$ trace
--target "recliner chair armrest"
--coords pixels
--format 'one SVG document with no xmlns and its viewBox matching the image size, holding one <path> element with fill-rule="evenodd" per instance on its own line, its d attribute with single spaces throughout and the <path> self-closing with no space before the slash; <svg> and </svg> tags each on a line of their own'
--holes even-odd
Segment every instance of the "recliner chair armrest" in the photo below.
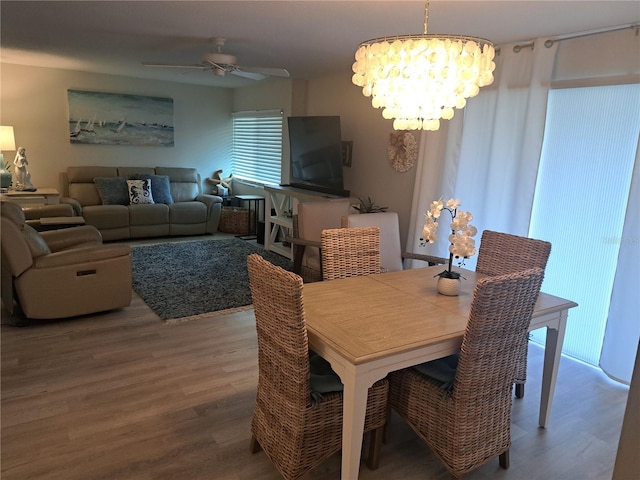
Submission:
<svg viewBox="0 0 640 480">
<path fill-rule="evenodd" d="M 84 226 L 72 227 L 58 230 L 54 230 L 40 233 L 52 252 L 57 252 L 82 246 L 96 246 L 102 244 L 102 236 L 98 230 L 94 227 L 89 225 L 82 225 Z"/>
<path fill-rule="evenodd" d="M 418 254 L 409 252 L 405 252 L 402 257 L 405 259 L 411 259 L 424 261 L 429 263 L 429 265 L 435 265 L 444 264 L 448 263 L 448 259 L 440 257 L 422 254 Z"/>
<path fill-rule="evenodd" d="M 68 197 L 61 197 L 60 199 L 60 203 L 63 204 L 67 204 L 71 205 L 74 211 L 76 216 L 82 216 L 82 205 L 76 200 L 72 198 Z"/>
<path fill-rule="evenodd" d="M 120 244 L 118 245 L 107 245 L 84 247 L 62 251 L 38 257 L 34 261 L 34 268 L 49 268 L 79 264 L 84 264 L 131 255 L 131 247 L 128 245 Z"/>
<path fill-rule="evenodd" d="M 48 205 L 24 206 L 22 209 L 26 220 L 39 220 L 40 218 L 51 217 L 63 217 L 74 216 L 75 212 L 73 208 L 70 204 L 52 204 Z"/>
</svg>

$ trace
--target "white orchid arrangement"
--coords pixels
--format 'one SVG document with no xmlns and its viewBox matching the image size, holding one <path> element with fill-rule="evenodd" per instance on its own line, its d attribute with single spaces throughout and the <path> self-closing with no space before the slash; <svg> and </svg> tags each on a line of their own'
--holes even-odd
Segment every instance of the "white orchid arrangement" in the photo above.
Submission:
<svg viewBox="0 0 640 480">
<path fill-rule="evenodd" d="M 429 210 L 425 216 L 425 224 L 423 228 L 421 239 L 421 246 L 434 243 L 437 239 L 436 231 L 438 226 L 438 222 L 443 210 L 447 211 L 451 216 L 452 220 L 450 224 L 451 233 L 448 238 L 450 243 L 449 250 L 449 259 L 448 268 L 442 272 L 437 276 L 456 279 L 460 277 L 459 273 L 452 270 L 453 262 L 453 258 L 460 258 L 459 266 L 464 265 L 464 259 L 473 256 L 476 252 L 474 236 L 476 235 L 477 231 L 476 227 L 468 223 L 474 218 L 470 212 L 457 211 L 460 203 L 460 199 L 449 199 L 445 204 L 442 198 L 440 199 L 431 203 Z"/>
</svg>

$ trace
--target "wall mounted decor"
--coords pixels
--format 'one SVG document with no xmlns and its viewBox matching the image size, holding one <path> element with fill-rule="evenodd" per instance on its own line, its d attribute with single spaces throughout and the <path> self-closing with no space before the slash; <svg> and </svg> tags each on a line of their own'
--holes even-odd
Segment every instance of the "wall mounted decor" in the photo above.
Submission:
<svg viewBox="0 0 640 480">
<path fill-rule="evenodd" d="M 353 141 L 341 141 L 341 150 L 342 162 L 343 166 L 351 167 L 352 161 L 352 157 Z"/>
<path fill-rule="evenodd" d="M 76 144 L 127 145 L 174 147 L 173 107 L 173 99 L 167 98 L 122 94 L 68 90 L 70 142 Z"/>
<path fill-rule="evenodd" d="M 418 148 L 416 139 L 413 133 L 409 131 L 398 131 L 400 132 L 390 134 L 388 150 L 388 159 L 392 167 L 399 172 L 406 172 L 414 166 L 417 156 Z"/>
</svg>

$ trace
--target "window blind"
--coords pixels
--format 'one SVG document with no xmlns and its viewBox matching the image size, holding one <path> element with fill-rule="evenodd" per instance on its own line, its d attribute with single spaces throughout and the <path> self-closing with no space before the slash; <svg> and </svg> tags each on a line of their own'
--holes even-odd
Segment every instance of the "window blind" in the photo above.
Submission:
<svg viewBox="0 0 640 480">
<path fill-rule="evenodd" d="M 283 110 L 264 110 L 262 111 L 239 112 L 233 113 L 233 167 L 234 177 L 260 183 L 278 185 L 281 180 L 282 148 Z"/>
<path fill-rule="evenodd" d="M 640 84 L 550 90 L 547 116 L 541 161 L 536 188 L 529 237 L 551 240 L 552 250 L 546 270 L 542 290 L 577 302 L 580 307 L 570 313 L 563 348 L 564 353 L 593 365 L 598 365 L 619 255 L 640 128 Z M 533 331 L 533 340 L 544 345 L 545 331 Z"/>
</svg>

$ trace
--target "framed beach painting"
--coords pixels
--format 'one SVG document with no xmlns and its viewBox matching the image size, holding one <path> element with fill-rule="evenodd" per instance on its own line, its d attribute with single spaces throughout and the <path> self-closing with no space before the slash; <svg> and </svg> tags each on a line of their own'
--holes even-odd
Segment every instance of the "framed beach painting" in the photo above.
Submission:
<svg viewBox="0 0 640 480">
<path fill-rule="evenodd" d="M 168 98 L 72 90 L 68 90 L 69 118 L 69 127 L 70 143 L 76 144 L 126 145 L 174 147 L 173 107 L 173 99 Z"/>
</svg>

